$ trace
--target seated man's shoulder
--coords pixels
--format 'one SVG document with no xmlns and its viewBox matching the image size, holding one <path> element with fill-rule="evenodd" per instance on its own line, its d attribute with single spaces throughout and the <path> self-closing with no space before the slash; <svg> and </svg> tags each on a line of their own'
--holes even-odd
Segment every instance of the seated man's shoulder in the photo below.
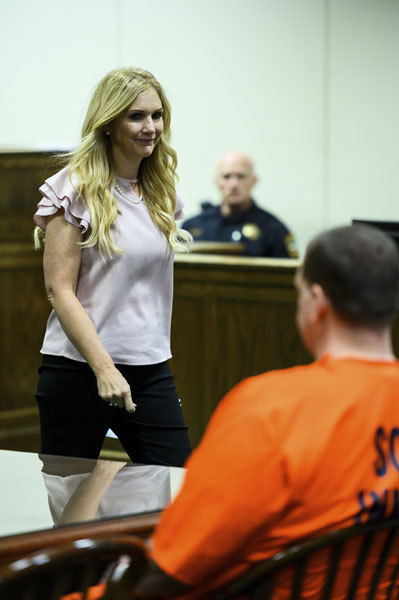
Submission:
<svg viewBox="0 0 399 600">
<path fill-rule="evenodd" d="M 349 402 L 354 401 L 370 389 L 364 384 L 369 376 L 371 381 L 395 387 L 399 374 L 399 367 L 396 363 L 387 367 L 383 363 L 378 366 L 379 371 L 370 369 L 368 363 L 364 361 L 334 359 L 326 355 L 309 364 L 294 366 L 289 368 L 271 371 L 245 379 L 235 387 L 227 396 L 231 396 L 233 402 L 242 403 L 244 400 L 250 404 L 262 403 L 266 397 L 268 406 L 274 403 L 286 407 L 291 404 L 299 403 L 304 407 L 306 403 L 309 405 L 320 404 L 320 399 L 333 398 L 337 397 L 341 399 L 347 398 Z"/>
<path fill-rule="evenodd" d="M 235 429 L 244 427 L 248 431 L 252 430 L 261 431 L 265 427 L 268 431 L 271 423 L 284 427 L 285 423 L 289 422 L 293 414 L 300 410 L 312 413 L 314 407 L 320 406 L 320 394 L 314 392 L 314 380 L 310 374 L 319 367 L 311 365 L 296 367 L 282 370 L 272 371 L 251 377 L 244 380 L 234 387 L 223 399 L 219 404 L 213 416 L 212 427 L 224 433 L 228 431 L 233 433 Z"/>
<path fill-rule="evenodd" d="M 297 398 L 297 389 L 306 390 L 308 384 L 311 389 L 315 384 L 315 378 L 322 377 L 323 367 L 317 362 L 312 362 L 311 364 L 295 366 L 288 368 L 277 370 L 267 372 L 247 378 L 234 387 L 227 396 L 233 401 L 240 402 L 244 397 L 256 403 L 258 401 L 262 403 L 264 400 L 264 394 L 267 393 L 269 403 L 273 397 L 276 399 L 277 403 L 286 402 L 289 397 Z"/>
</svg>

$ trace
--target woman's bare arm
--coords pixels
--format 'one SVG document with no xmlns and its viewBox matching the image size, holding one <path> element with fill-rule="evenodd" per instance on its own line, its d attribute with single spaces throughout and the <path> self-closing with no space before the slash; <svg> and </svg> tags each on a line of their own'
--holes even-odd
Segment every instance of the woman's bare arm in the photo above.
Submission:
<svg viewBox="0 0 399 600">
<path fill-rule="evenodd" d="M 73 344 L 86 360 L 92 369 L 97 378 L 98 392 L 103 399 L 125 407 L 129 412 L 133 412 L 135 408 L 131 396 L 130 387 L 122 375 L 116 368 L 109 354 L 102 343 L 90 318 L 76 296 L 76 287 L 81 258 L 81 248 L 78 244 L 82 239 L 80 229 L 66 221 L 62 209 L 48 219 L 43 263 L 44 267 L 45 285 L 48 298 L 57 315 L 66 334 Z"/>
<path fill-rule="evenodd" d="M 101 501 L 119 471 L 126 463 L 122 462 L 112 461 L 98 460 L 92 472 L 80 482 L 74 493 L 70 497 L 65 507 L 60 520 L 60 524 L 70 523 L 95 519 Z"/>
</svg>

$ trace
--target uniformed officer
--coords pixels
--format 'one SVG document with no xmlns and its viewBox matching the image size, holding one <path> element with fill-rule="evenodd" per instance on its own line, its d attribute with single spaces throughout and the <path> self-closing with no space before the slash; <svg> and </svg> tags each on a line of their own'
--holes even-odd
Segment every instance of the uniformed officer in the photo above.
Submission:
<svg viewBox="0 0 399 600">
<path fill-rule="evenodd" d="M 191 233 L 195 241 L 232 242 L 239 243 L 241 248 L 240 255 L 251 256 L 293 258 L 298 258 L 295 240 L 292 234 L 280 220 L 269 212 L 257 206 L 251 196 L 251 190 L 257 181 L 251 159 L 240 152 L 229 152 L 220 159 L 215 182 L 222 195 L 222 202 L 220 206 L 215 206 L 207 202 L 202 203 L 202 210 L 201 214 L 186 220 L 182 227 Z"/>
</svg>

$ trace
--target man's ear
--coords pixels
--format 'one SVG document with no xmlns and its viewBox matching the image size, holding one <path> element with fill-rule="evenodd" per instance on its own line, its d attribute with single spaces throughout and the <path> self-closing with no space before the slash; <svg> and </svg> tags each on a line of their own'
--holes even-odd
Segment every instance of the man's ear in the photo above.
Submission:
<svg viewBox="0 0 399 600">
<path fill-rule="evenodd" d="M 319 284 L 316 283 L 311 285 L 310 289 L 312 297 L 312 316 L 315 322 L 318 321 L 325 316 L 330 307 L 330 302 L 323 289 Z"/>
</svg>

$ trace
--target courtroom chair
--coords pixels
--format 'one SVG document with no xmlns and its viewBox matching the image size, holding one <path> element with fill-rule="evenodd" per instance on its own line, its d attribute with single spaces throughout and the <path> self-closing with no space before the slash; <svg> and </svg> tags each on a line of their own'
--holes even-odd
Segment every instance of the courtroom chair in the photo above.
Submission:
<svg viewBox="0 0 399 600">
<path fill-rule="evenodd" d="M 44 549 L 0 568 L 0 598 L 10 600 L 59 600 L 62 596 L 75 592 L 81 592 L 80 598 L 84 600 L 88 598 L 87 591 L 90 586 L 95 586 L 111 575 L 114 569 L 118 571 L 118 560 L 122 565 L 124 560 L 128 562 L 131 581 L 141 575 L 147 563 L 147 553 L 145 544 L 140 538 L 124 535 L 122 536 L 113 536 L 107 539 L 82 539 L 60 546 Z"/>
<path fill-rule="evenodd" d="M 211 600 L 273 600 L 275 583 L 279 586 L 279 598 L 286 600 L 297 600 L 301 598 L 323 600 L 328 600 L 338 593 L 341 600 L 353 600 L 359 596 L 367 600 L 381 599 L 390 600 L 399 600 L 399 518 L 328 532 L 328 534 L 295 544 L 260 563 L 221 589 L 202 597 Z M 107 600 L 129 600 L 133 582 L 133 573 L 129 576 L 129 566 L 121 574 L 114 572 L 109 583 Z M 302 596 L 303 585 L 313 574 L 315 568 L 320 570 L 321 559 L 321 575 L 311 594 L 306 585 L 306 596 Z M 281 596 L 281 584 L 284 588 Z"/>
<path fill-rule="evenodd" d="M 300 542 L 283 550 L 272 557 L 258 564 L 250 570 L 212 595 L 212 600 L 230 600 L 236 598 L 245 598 L 251 600 L 267 600 L 275 598 L 274 585 L 278 586 L 279 598 L 283 597 L 287 600 L 298 600 L 302 597 L 320 600 L 328 600 L 338 593 L 341 600 L 352 600 L 359 597 L 369 600 L 380 598 L 387 600 L 399 600 L 399 518 L 332 531 L 323 536 Z M 318 573 L 319 579 L 311 594 L 306 583 L 310 583 L 311 571 L 320 567 L 320 561 L 323 566 Z M 306 595 L 300 595 L 306 584 Z M 281 593 L 281 585 L 285 589 Z"/>
</svg>

